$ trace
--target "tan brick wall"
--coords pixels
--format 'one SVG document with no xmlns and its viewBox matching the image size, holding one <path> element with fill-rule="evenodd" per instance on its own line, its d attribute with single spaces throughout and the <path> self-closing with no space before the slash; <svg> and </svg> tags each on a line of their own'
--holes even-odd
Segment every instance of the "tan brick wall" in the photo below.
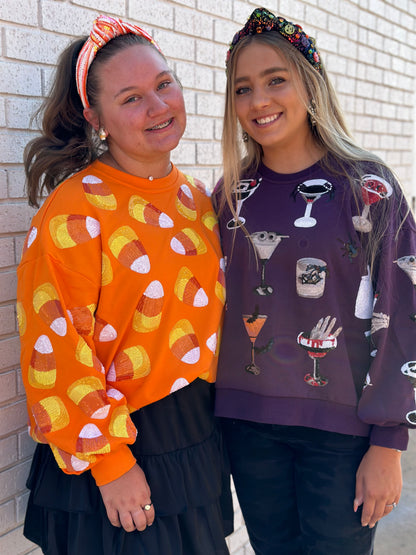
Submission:
<svg viewBox="0 0 416 555">
<path fill-rule="evenodd" d="M 184 139 L 172 158 L 181 169 L 193 173 L 212 186 L 220 174 L 220 142 L 224 84 L 224 60 L 227 44 L 235 30 L 240 27 L 253 8 L 260 4 L 303 25 L 317 40 L 347 115 L 347 120 L 358 141 L 387 160 L 400 177 L 408 193 L 416 196 L 415 87 L 416 0 L 281 0 L 254 2 L 247 0 L 78 0 L 1 0 L 0 7 L 0 362 L 0 553 L 7 555 L 41 553 L 22 537 L 21 528 L 27 495 L 24 485 L 33 445 L 26 432 L 26 411 L 19 367 L 19 349 L 14 307 L 16 282 L 15 271 L 24 237 L 34 210 L 28 208 L 24 195 L 24 177 L 22 169 L 22 155 L 25 143 L 37 133 L 29 118 L 46 93 L 58 54 L 73 36 L 86 33 L 93 19 L 104 5 L 108 13 L 139 23 L 152 33 L 168 57 L 183 83 L 188 114 L 188 124 Z M 228 541 L 232 555 L 248 555 L 253 552 L 247 545 L 247 535 L 238 510 L 235 518 L 236 532 Z"/>
</svg>

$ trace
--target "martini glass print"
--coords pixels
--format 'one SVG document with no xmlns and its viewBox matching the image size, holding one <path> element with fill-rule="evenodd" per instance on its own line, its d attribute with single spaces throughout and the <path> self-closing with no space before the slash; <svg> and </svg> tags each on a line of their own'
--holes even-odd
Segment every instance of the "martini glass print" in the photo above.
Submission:
<svg viewBox="0 0 416 555">
<path fill-rule="evenodd" d="M 414 388 L 414 393 L 415 401 L 416 403 L 416 361 L 407 361 L 401 368 L 401 372 L 406 376 L 407 376 L 411 383 Z M 416 426 L 416 410 L 412 410 L 406 414 L 406 418 L 409 423 Z"/>
<path fill-rule="evenodd" d="M 311 216 L 312 205 L 322 196 L 332 190 L 332 184 L 323 179 L 312 179 L 314 180 L 309 180 L 302 183 L 297 186 L 296 191 L 299 192 L 306 203 L 305 215 L 295 220 L 294 225 L 298 227 L 306 228 L 316 226 L 317 220 Z"/>
<path fill-rule="evenodd" d="M 306 350 L 314 365 L 312 374 L 310 373 L 306 374 L 304 378 L 305 382 L 312 386 L 322 387 L 327 385 L 328 379 L 320 374 L 320 359 L 326 356 L 326 354 L 337 346 L 337 340 L 335 336 L 331 335 L 328 336 L 324 339 L 310 339 L 309 334 L 302 332 L 298 335 L 297 342 L 302 348 Z"/>
<path fill-rule="evenodd" d="M 234 229 L 245 223 L 245 218 L 240 217 L 240 213 L 243 202 L 249 198 L 253 194 L 260 184 L 262 178 L 256 179 L 247 179 L 239 181 L 236 187 L 233 191 L 233 195 L 237 198 L 236 211 L 237 220 L 234 216 L 227 224 L 227 229 Z"/>
<path fill-rule="evenodd" d="M 361 215 L 352 217 L 354 228 L 358 231 L 367 233 L 371 231 L 372 227 L 372 224 L 368 218 L 371 205 L 376 203 L 384 198 L 388 198 L 392 193 L 392 188 L 390 184 L 380 177 L 371 174 L 363 176 L 361 183 L 361 193 L 364 204 L 364 208 Z"/>
<path fill-rule="evenodd" d="M 245 327 L 247 333 L 251 342 L 251 362 L 245 366 L 245 370 L 250 373 L 256 375 L 260 374 L 260 368 L 256 365 L 255 360 L 255 343 L 258 336 L 267 318 L 267 315 L 243 315 L 243 320 Z"/>
<path fill-rule="evenodd" d="M 271 285 L 267 285 L 265 279 L 265 270 L 266 264 L 270 259 L 273 253 L 283 238 L 288 238 L 289 236 L 279 234 L 274 232 L 260 231 L 249 235 L 255 247 L 261 263 L 261 282 L 259 286 L 254 289 L 256 293 L 262 296 L 271 295 L 273 292 L 273 288 Z"/>
<path fill-rule="evenodd" d="M 410 279 L 413 285 L 416 287 L 416 255 L 407 255 L 400 258 L 393 262 L 396 263 L 401 270 L 403 270 Z"/>
</svg>

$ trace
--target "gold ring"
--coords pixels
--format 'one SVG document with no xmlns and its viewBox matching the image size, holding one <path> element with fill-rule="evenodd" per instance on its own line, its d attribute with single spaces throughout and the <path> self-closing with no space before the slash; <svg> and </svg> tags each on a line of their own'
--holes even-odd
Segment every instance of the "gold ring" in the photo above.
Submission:
<svg viewBox="0 0 416 555">
<path fill-rule="evenodd" d="M 142 507 L 143 510 L 145 511 L 149 511 L 151 509 L 152 503 L 148 504 L 147 504 Z"/>
</svg>

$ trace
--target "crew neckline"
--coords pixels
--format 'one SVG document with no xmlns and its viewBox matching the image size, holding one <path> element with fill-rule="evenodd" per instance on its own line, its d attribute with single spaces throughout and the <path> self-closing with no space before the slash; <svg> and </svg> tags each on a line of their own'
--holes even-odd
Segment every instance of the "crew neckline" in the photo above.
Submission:
<svg viewBox="0 0 416 555">
<path fill-rule="evenodd" d="M 98 172 L 108 175 L 125 185 L 131 186 L 137 189 L 145 189 L 150 192 L 155 192 L 169 189 L 174 185 L 179 175 L 179 171 L 173 163 L 171 170 L 167 176 L 160 178 L 153 178 L 151 181 L 149 178 L 136 176 L 115 168 L 97 159 L 91 164 L 91 168 L 96 168 Z"/>
<path fill-rule="evenodd" d="M 275 171 L 271 169 L 262 162 L 259 163 L 258 171 L 264 179 L 267 179 L 273 181 L 282 181 L 286 182 L 297 181 L 302 181 L 311 176 L 315 174 L 318 170 L 322 172 L 322 162 L 323 158 L 322 158 L 310 166 L 299 171 L 292 173 L 280 173 Z"/>
</svg>

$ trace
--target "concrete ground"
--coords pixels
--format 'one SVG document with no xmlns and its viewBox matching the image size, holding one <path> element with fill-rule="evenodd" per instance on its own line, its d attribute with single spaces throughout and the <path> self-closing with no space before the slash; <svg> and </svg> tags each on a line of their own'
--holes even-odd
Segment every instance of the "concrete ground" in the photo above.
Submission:
<svg viewBox="0 0 416 555">
<path fill-rule="evenodd" d="M 411 430 L 408 450 L 402 456 L 403 479 L 404 484 L 399 505 L 388 516 L 383 518 L 380 522 L 377 529 L 374 555 L 416 555 L 416 521 L 415 517 L 416 503 L 416 432 Z"/>
</svg>

